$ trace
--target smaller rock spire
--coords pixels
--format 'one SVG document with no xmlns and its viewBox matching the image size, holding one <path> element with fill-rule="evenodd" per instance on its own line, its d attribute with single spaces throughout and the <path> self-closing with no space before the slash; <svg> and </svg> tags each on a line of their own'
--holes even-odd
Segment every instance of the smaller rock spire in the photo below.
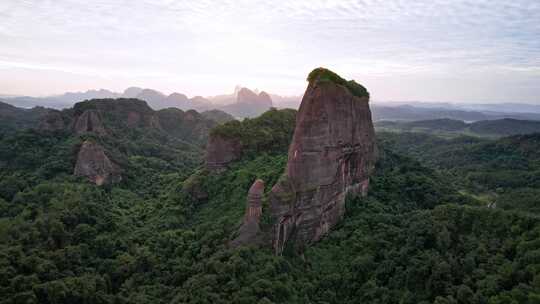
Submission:
<svg viewBox="0 0 540 304">
<path fill-rule="evenodd" d="M 265 184 L 263 180 L 257 179 L 249 189 L 247 197 L 247 204 L 243 222 L 238 232 L 238 236 L 230 243 L 232 247 L 248 244 L 252 244 L 256 243 L 256 239 L 259 231 L 260 218 L 262 214 L 262 203 L 264 192 Z"/>
<path fill-rule="evenodd" d="M 249 190 L 247 200 L 247 207 L 245 215 L 245 220 L 252 220 L 257 219 L 261 216 L 262 212 L 262 200 L 264 189 L 264 183 L 261 179 L 257 179 L 252 185 Z"/>
<path fill-rule="evenodd" d="M 90 181 L 98 186 L 120 182 L 122 178 L 119 166 L 109 159 L 105 153 L 105 149 L 100 145 L 89 140 L 85 140 L 78 153 L 77 160 L 74 171 L 74 175 L 77 176 L 85 177 Z"/>
</svg>

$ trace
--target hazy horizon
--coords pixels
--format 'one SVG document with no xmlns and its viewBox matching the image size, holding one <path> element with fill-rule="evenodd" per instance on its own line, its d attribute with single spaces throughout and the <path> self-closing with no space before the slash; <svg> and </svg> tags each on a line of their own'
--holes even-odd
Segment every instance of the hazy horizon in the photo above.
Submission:
<svg viewBox="0 0 540 304">
<path fill-rule="evenodd" d="M 312 69 L 321 66 L 329 68 L 346 78 L 357 80 L 368 88 L 374 100 L 384 101 L 471 102 L 493 103 L 504 102 L 540 103 L 540 2 L 532 0 L 510 1 L 453 1 L 450 5 L 441 0 L 431 1 L 296 1 L 290 4 L 267 1 L 199 1 L 195 2 L 162 0 L 130 1 L 25 1 L 5 0 L 0 3 L 0 94 L 43 96 L 102 88 L 119 92 L 131 86 L 155 89 L 166 93 L 179 92 L 191 96 L 209 96 L 230 93 L 237 84 L 285 96 L 302 95 L 306 85 L 305 78 Z"/>
</svg>

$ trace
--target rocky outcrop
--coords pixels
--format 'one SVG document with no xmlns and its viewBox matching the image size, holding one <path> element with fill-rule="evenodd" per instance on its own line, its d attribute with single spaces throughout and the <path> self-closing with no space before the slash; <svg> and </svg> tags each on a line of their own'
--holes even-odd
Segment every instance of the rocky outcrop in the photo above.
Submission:
<svg viewBox="0 0 540 304">
<path fill-rule="evenodd" d="M 103 123 L 97 110 L 91 109 L 84 111 L 81 115 L 76 118 L 73 125 L 73 129 L 76 134 L 80 135 L 89 133 L 93 133 L 102 136 L 106 135 L 107 133 Z"/>
<path fill-rule="evenodd" d="M 272 106 L 272 100 L 270 96 L 265 92 L 264 91 L 258 94 L 258 95 L 254 92 L 246 88 L 242 88 L 238 91 L 237 96 L 237 98 L 236 102 L 242 104 L 251 104 L 263 106 L 269 108 Z"/>
<path fill-rule="evenodd" d="M 272 232 L 273 247 L 277 253 L 281 253 L 290 236 L 294 236 L 296 248 L 318 240 L 341 219 L 344 213 L 345 198 L 348 193 L 359 194 L 366 194 L 370 175 L 374 166 L 376 152 L 374 131 L 369 106 L 369 93 L 356 83 L 346 82 L 328 70 L 320 69 L 312 73 L 297 116 L 297 122 L 292 142 L 289 148 L 288 161 L 285 176 L 272 190 L 270 196 L 270 206 L 272 215 L 277 219 Z"/>
<path fill-rule="evenodd" d="M 265 186 L 263 180 L 257 179 L 249 189 L 247 197 L 247 205 L 242 225 L 239 230 L 236 238 L 230 243 L 232 247 L 244 244 L 252 244 L 256 243 L 260 240 L 259 236 L 260 224 L 260 218 L 262 214 L 262 202 Z"/>
<path fill-rule="evenodd" d="M 106 154 L 104 148 L 98 144 L 91 141 L 87 140 L 82 145 L 78 153 L 74 173 L 75 176 L 85 177 L 90 181 L 98 186 L 120 182 L 122 178 L 119 166 L 110 160 Z"/>
<path fill-rule="evenodd" d="M 369 93 L 360 85 L 352 81 L 346 81 L 332 72 L 325 69 L 316 69 L 310 74 L 309 83 L 296 118 L 296 125 L 292 142 L 289 147 L 286 171 L 269 193 L 269 212 L 274 224 L 265 238 L 271 242 L 276 254 L 281 254 L 287 243 L 292 242 L 292 247 L 300 250 L 306 245 L 317 241 L 339 222 L 345 212 L 345 199 L 348 193 L 363 195 L 367 193 L 369 182 L 376 158 L 375 136 L 369 106 Z"/>
<path fill-rule="evenodd" d="M 273 106 L 272 99 L 269 94 L 264 91 L 263 91 L 259 93 L 258 98 L 258 103 L 264 106 L 271 107 Z"/>
<path fill-rule="evenodd" d="M 211 132 L 207 146 L 206 153 L 206 168 L 213 172 L 218 172 L 222 171 L 226 168 L 228 164 L 240 158 L 242 153 L 242 144 L 240 139 L 232 137 L 225 136 L 221 134 L 212 134 Z"/>
<path fill-rule="evenodd" d="M 255 117 L 263 113 L 272 107 L 272 100 L 269 94 L 262 92 L 258 94 L 246 88 L 241 88 L 237 93 L 236 102 L 221 107 L 226 112 L 231 114 L 236 117 Z"/>
</svg>

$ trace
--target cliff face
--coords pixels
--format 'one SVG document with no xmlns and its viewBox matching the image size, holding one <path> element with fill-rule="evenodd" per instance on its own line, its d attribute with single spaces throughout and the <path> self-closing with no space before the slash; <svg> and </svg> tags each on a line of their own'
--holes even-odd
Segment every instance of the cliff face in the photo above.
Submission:
<svg viewBox="0 0 540 304">
<path fill-rule="evenodd" d="M 74 122 L 73 129 L 76 134 L 80 135 L 88 133 L 94 133 L 103 136 L 107 134 L 104 126 L 99 114 L 97 110 L 90 109 L 85 111 L 79 116 L 78 116 Z"/>
<path fill-rule="evenodd" d="M 206 154 L 206 165 L 207 169 L 211 171 L 218 172 L 226 169 L 227 165 L 232 162 L 240 158 L 242 153 L 242 145 L 239 139 L 226 137 L 222 135 L 216 134 L 211 134 L 207 145 Z"/>
<path fill-rule="evenodd" d="M 376 157 L 375 137 L 369 106 L 369 93 L 361 86 L 352 81 L 347 82 L 335 74 L 325 69 L 317 69 L 309 76 L 309 83 L 296 118 L 296 125 L 292 142 L 289 147 L 287 168 L 284 174 L 272 189 L 269 195 L 270 215 L 275 222 L 268 236 L 276 253 L 280 254 L 288 242 L 294 239 L 293 248 L 301 249 L 308 244 L 317 241 L 339 222 L 345 211 L 345 198 L 348 193 L 363 195 L 367 194 L 370 174 L 373 170 Z"/>
<path fill-rule="evenodd" d="M 116 183 L 121 181 L 121 172 L 119 166 L 110 160 L 107 156 L 103 147 L 98 144 L 91 141 L 87 140 L 82 145 L 78 153 L 77 160 L 74 171 L 74 175 L 85 177 L 90 181 L 98 186 L 107 184 Z"/>
<path fill-rule="evenodd" d="M 318 240 L 341 219 L 344 213 L 345 196 L 349 193 L 366 195 L 370 177 L 375 161 L 375 136 L 367 96 L 355 96 L 345 87 L 330 81 L 315 81 L 310 83 L 302 101 L 292 142 L 289 149 L 286 178 L 274 187 L 270 196 L 272 214 L 277 220 L 273 230 L 273 246 L 277 254 L 281 252 L 294 230 L 295 245 L 301 246 Z"/>
</svg>

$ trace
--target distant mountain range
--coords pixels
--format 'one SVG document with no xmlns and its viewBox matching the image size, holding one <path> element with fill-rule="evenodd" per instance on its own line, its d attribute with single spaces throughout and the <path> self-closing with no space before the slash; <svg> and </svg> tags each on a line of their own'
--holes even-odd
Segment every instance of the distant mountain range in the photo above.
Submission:
<svg viewBox="0 0 540 304">
<path fill-rule="evenodd" d="M 173 107 L 183 110 L 193 109 L 200 112 L 215 109 L 227 112 L 237 118 L 255 117 L 272 107 L 297 109 L 303 96 L 282 96 L 237 86 L 233 93 L 206 97 L 196 96 L 190 98 L 184 94 L 176 92 L 168 95 L 156 90 L 133 87 L 128 88 L 121 93 L 104 89 L 81 92 L 70 92 L 60 95 L 45 97 L 15 96 L 0 95 L 0 100 L 12 105 L 27 109 L 38 106 L 57 109 L 70 108 L 77 102 L 85 100 L 109 98 L 134 98 L 144 100 L 155 110 Z M 371 106 L 374 120 L 411 121 L 441 119 L 447 118 L 472 122 L 477 121 L 509 118 L 523 120 L 540 120 L 540 105 L 517 103 L 487 104 L 474 104 L 438 102 L 425 102 L 410 101 L 406 102 L 372 102 Z"/>
<path fill-rule="evenodd" d="M 528 114 L 533 113 L 540 114 L 540 105 L 533 104 L 512 102 L 504 103 L 460 103 L 438 102 L 423 102 L 417 101 L 397 102 L 399 101 L 389 102 L 380 101 L 375 103 L 380 106 L 394 107 L 401 106 L 412 106 L 416 108 L 434 109 L 435 108 L 451 110 L 472 111 L 501 113 L 499 112 L 508 113 L 523 113 Z"/>
<path fill-rule="evenodd" d="M 174 107 L 183 110 L 188 110 L 192 109 L 200 112 L 215 109 L 224 111 L 236 117 L 254 117 L 259 115 L 274 106 L 273 102 L 273 98 L 288 105 L 297 106 L 293 100 L 299 100 L 299 96 L 290 98 L 264 92 L 255 91 L 242 87 L 237 87 L 233 93 L 211 97 L 196 96 L 189 98 L 184 94 L 176 92 L 168 95 L 156 90 L 136 87 L 129 87 L 122 93 L 115 92 L 103 89 L 97 90 L 91 90 L 84 92 L 70 92 L 60 95 L 45 97 L 17 96 L 16 97 L 4 95 L 1 100 L 9 104 L 22 108 L 44 107 L 58 109 L 62 109 L 71 107 L 77 102 L 94 99 L 119 98 L 134 98 L 146 101 L 153 109 L 157 110 Z"/>
<path fill-rule="evenodd" d="M 523 120 L 540 120 L 540 113 L 529 112 L 502 111 L 482 110 L 484 111 L 458 109 L 454 107 L 445 107 L 444 104 L 438 107 L 424 107 L 416 105 L 382 105 L 376 103 L 372 105 L 373 120 L 378 121 L 382 120 L 399 121 L 415 121 L 422 120 L 445 119 L 443 118 L 461 120 L 469 122 L 509 118 Z M 521 109 L 516 106 L 515 109 Z M 508 107 L 503 107 L 507 109 Z"/>
</svg>

